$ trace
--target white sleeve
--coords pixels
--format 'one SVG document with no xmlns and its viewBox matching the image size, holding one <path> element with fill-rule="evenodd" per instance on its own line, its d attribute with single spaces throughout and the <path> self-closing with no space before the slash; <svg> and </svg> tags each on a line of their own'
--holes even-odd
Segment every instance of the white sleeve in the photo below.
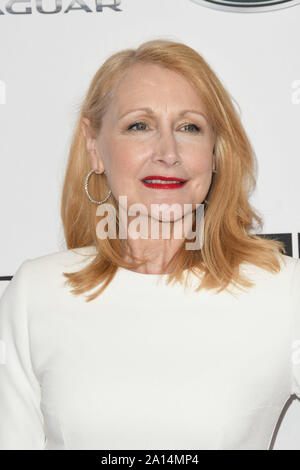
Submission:
<svg viewBox="0 0 300 470">
<path fill-rule="evenodd" d="M 292 357 L 292 387 L 291 394 L 295 394 L 300 400 L 300 259 L 297 259 L 294 271 L 292 286 L 292 297 L 294 318 L 293 325 Z"/>
<path fill-rule="evenodd" d="M 4 291 L 0 300 L 0 450 L 39 450 L 44 449 L 46 442 L 43 424 L 43 417 L 40 407 L 41 392 L 40 386 L 32 367 L 28 329 L 26 298 L 30 271 L 29 266 L 31 260 L 25 260 L 20 266 Z"/>
</svg>

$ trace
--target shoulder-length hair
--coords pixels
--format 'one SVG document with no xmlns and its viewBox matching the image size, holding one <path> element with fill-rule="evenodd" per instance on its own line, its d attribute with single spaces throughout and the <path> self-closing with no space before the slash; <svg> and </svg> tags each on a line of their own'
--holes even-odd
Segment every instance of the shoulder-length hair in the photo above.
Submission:
<svg viewBox="0 0 300 470">
<path fill-rule="evenodd" d="M 100 288 L 87 298 L 87 302 L 96 298 L 112 280 L 119 267 L 135 270 L 144 261 L 128 263 L 123 260 L 128 246 L 126 239 L 112 238 L 98 238 L 96 228 L 99 218 L 96 214 L 98 205 L 90 202 L 84 190 L 84 180 L 90 169 L 86 143 L 82 130 L 83 118 L 88 118 L 93 133 L 99 133 L 103 117 L 112 97 L 114 89 L 129 68 L 135 64 L 157 64 L 180 74 L 188 80 L 199 94 L 205 105 L 213 126 L 216 138 L 214 151 L 216 159 L 216 172 L 209 194 L 209 203 L 205 210 L 204 241 L 200 250 L 186 250 L 184 242 L 167 265 L 168 271 L 167 283 L 178 282 L 183 284 L 185 272 L 194 274 L 200 279 L 196 291 L 203 289 L 218 289 L 217 293 L 225 289 L 232 283 L 238 287 L 251 287 L 255 284 L 241 275 L 238 268 L 241 263 L 250 263 L 272 272 L 277 272 L 281 269 L 279 259 L 286 251 L 282 242 L 261 237 L 250 232 L 262 228 L 263 220 L 250 204 L 248 200 L 256 184 L 257 161 L 253 150 L 233 104 L 233 100 L 209 65 L 198 52 L 183 43 L 157 39 L 143 43 L 136 49 L 125 49 L 109 57 L 98 70 L 93 78 L 82 104 L 71 144 L 62 193 L 61 214 L 67 248 L 72 249 L 95 245 L 96 251 L 91 262 L 78 272 L 63 273 L 67 279 L 66 283 L 73 287 L 72 293 L 79 295 L 101 284 Z M 104 200 L 109 190 L 105 174 L 90 179 L 89 190 L 95 200 Z M 110 201 L 114 205 L 118 221 L 118 207 L 113 196 Z"/>
</svg>

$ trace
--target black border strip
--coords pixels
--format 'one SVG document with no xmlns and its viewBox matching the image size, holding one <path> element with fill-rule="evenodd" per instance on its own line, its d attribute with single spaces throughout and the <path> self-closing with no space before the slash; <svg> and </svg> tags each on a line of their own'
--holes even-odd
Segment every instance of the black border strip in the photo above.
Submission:
<svg viewBox="0 0 300 470">
<path fill-rule="evenodd" d="M 10 281 L 11 280 L 13 276 L 0 276 L 0 281 Z"/>
</svg>

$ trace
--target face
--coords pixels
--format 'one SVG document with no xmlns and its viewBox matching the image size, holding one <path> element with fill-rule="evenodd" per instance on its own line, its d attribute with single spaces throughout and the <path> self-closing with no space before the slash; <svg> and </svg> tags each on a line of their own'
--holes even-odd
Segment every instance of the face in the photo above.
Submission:
<svg viewBox="0 0 300 470">
<path fill-rule="evenodd" d="M 119 196 L 127 196 L 127 209 L 133 203 L 141 203 L 147 208 L 146 212 L 150 218 L 152 204 L 179 204 L 180 210 L 171 215 L 171 220 L 176 220 L 179 216 L 192 211 L 184 208 L 184 204 L 192 205 L 193 209 L 203 202 L 211 184 L 212 171 L 215 167 L 213 149 L 215 141 L 213 131 L 209 123 L 209 117 L 200 98 L 186 79 L 177 73 L 156 65 L 138 65 L 133 66 L 115 88 L 112 100 L 103 118 L 103 125 L 97 138 L 89 142 L 91 168 L 97 168 L 101 172 L 105 171 L 108 183 L 114 197 L 119 201 Z M 150 176 L 158 176 L 176 178 L 187 180 L 184 184 L 174 186 L 170 189 L 143 184 L 143 180 Z M 158 218 L 164 221 L 164 210 Z"/>
</svg>

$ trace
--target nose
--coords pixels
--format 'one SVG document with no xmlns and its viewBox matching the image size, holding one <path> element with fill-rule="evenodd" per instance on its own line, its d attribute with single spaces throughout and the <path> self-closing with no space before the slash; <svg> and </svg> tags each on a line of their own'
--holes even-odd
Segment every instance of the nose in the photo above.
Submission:
<svg viewBox="0 0 300 470">
<path fill-rule="evenodd" d="M 180 164 L 181 160 L 178 151 L 178 144 L 172 131 L 169 127 L 165 127 L 160 130 L 157 145 L 154 156 L 154 160 L 168 166 L 174 166 Z"/>
</svg>

